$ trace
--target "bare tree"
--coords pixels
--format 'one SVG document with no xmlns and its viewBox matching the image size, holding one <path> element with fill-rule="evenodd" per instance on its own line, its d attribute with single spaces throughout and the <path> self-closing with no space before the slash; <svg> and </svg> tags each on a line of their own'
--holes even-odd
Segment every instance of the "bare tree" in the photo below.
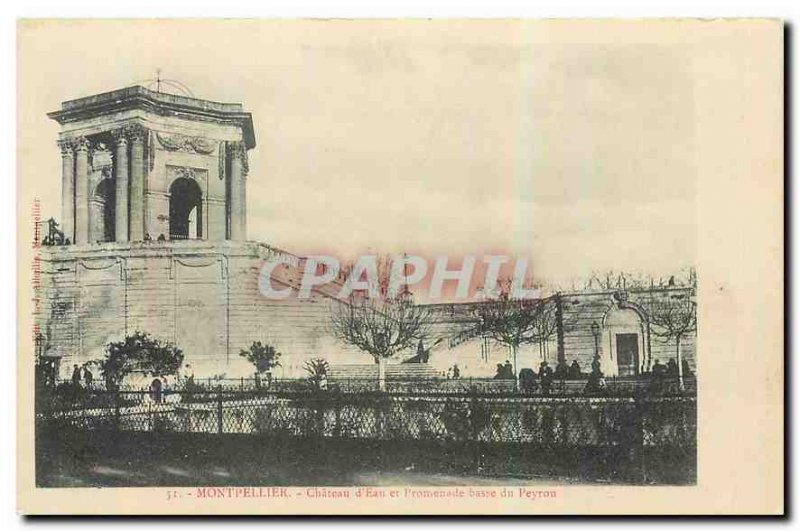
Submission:
<svg viewBox="0 0 800 531">
<path fill-rule="evenodd" d="M 605 290 L 647 289 L 655 286 L 655 280 L 652 276 L 634 272 L 609 270 L 602 272 L 593 272 L 585 285 L 585 289 L 590 290 L 596 289 Z"/>
<path fill-rule="evenodd" d="M 658 288 L 681 287 L 696 287 L 696 273 L 694 267 L 686 267 L 677 273 L 657 278 L 649 274 L 642 273 L 610 270 L 600 272 L 594 271 L 585 283 L 584 289 L 589 290 L 642 290 Z"/>
<path fill-rule="evenodd" d="M 683 363 L 681 349 L 681 342 L 683 338 L 697 331 L 697 311 L 696 304 L 690 295 L 677 299 L 671 298 L 667 300 L 650 302 L 649 317 L 652 333 L 665 341 L 675 341 L 676 359 L 678 367 L 679 385 L 682 391 L 684 387 Z"/>
<path fill-rule="evenodd" d="M 406 295 L 395 298 L 372 299 L 367 297 L 352 296 L 347 302 L 342 302 L 334 307 L 331 317 L 331 324 L 334 335 L 345 344 L 351 345 L 371 355 L 379 367 L 379 388 L 385 391 L 385 362 L 402 352 L 414 348 L 420 340 L 426 339 L 430 332 L 432 321 L 432 311 L 426 307 L 415 305 L 411 297 Z"/>
<path fill-rule="evenodd" d="M 476 309 L 478 321 L 476 326 L 478 333 L 510 348 L 512 352 L 514 376 L 517 380 L 519 371 L 517 356 L 519 347 L 524 344 L 538 344 L 541 350 L 543 345 L 553 337 L 557 330 L 557 309 L 554 297 L 539 299 L 521 299 L 512 297 L 508 290 L 503 290 L 497 298 L 480 304 Z"/>
</svg>

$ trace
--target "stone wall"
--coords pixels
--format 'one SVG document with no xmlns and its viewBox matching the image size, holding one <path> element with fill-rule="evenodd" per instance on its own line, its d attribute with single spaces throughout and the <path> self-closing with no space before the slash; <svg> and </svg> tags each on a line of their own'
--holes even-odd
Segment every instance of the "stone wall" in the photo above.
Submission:
<svg viewBox="0 0 800 531">
<path fill-rule="evenodd" d="M 43 250 L 43 302 L 40 325 L 46 339 L 45 349 L 62 354 L 61 377 L 68 377 L 73 364 L 102 358 L 107 342 L 121 339 L 128 333 L 138 330 L 179 346 L 185 353 L 185 361 L 198 376 L 226 375 L 233 378 L 252 374 L 252 368 L 238 353 L 255 341 L 270 342 L 283 353 L 282 364 L 275 372 L 276 377 L 304 375 L 304 360 L 314 357 L 324 357 L 332 363 L 369 363 L 370 358 L 362 353 L 344 348 L 334 340 L 328 330 L 330 304 L 339 304 L 318 292 L 305 302 L 292 297 L 285 300 L 269 300 L 261 296 L 257 285 L 262 263 L 276 252 L 263 245 L 251 243 L 184 241 L 180 242 L 129 244 L 98 244 L 87 247 L 54 247 Z"/>
<path fill-rule="evenodd" d="M 676 357 L 676 345 L 673 339 L 666 340 L 657 336 L 648 324 L 649 314 L 657 306 L 665 302 L 693 296 L 690 287 L 671 287 L 648 290 L 630 290 L 621 296 L 619 291 L 600 291 L 562 294 L 563 320 L 563 354 L 568 365 L 576 359 L 584 372 L 589 372 L 595 349 L 595 340 L 591 324 L 598 323 L 598 351 L 601 356 L 603 372 L 608 376 L 619 376 L 616 347 L 616 334 L 621 333 L 638 334 L 639 370 L 649 371 L 649 366 L 657 360 L 664 364 L 670 359 Z M 496 365 L 514 360 L 509 347 L 479 337 L 462 342 L 452 348 L 447 340 L 434 347 L 430 361 L 441 373 L 457 363 L 463 376 L 490 377 L 496 373 Z M 469 305 L 437 305 L 438 321 L 434 329 L 436 335 L 450 337 L 475 324 L 469 314 Z M 537 370 L 543 360 L 554 369 L 558 361 L 558 338 L 555 333 L 550 341 L 542 345 L 522 345 L 517 352 L 517 367 Z M 681 340 L 681 355 L 696 372 L 696 334 L 692 333 Z"/>
<path fill-rule="evenodd" d="M 340 303 L 324 292 L 316 291 L 305 301 L 292 296 L 282 301 L 263 298 L 258 285 L 262 263 L 280 252 L 260 243 L 192 241 L 146 243 L 104 244 L 43 248 L 43 304 L 39 322 L 46 339 L 45 350 L 62 356 L 61 377 L 69 377 L 72 365 L 103 358 L 106 345 L 138 330 L 175 344 L 184 351 L 186 361 L 198 377 L 224 376 L 232 379 L 252 375 L 253 369 L 238 353 L 255 341 L 270 343 L 282 353 L 281 366 L 274 371 L 274 377 L 303 377 L 305 360 L 322 356 L 332 364 L 372 364 L 371 356 L 337 342 L 329 326 L 331 305 Z M 575 360 L 588 372 L 595 349 L 592 324 L 596 322 L 601 330 L 598 341 L 605 374 L 617 376 L 615 336 L 621 332 L 638 334 L 639 366 L 647 371 L 648 360 L 665 362 L 676 355 L 674 341 L 663 341 L 650 332 L 643 319 L 653 302 L 691 295 L 686 288 L 628 292 L 626 301 L 619 301 L 616 292 L 565 294 L 562 299 L 564 327 L 563 352 L 568 364 Z M 458 364 L 463 377 L 492 377 L 497 365 L 513 359 L 508 348 L 478 337 L 453 346 L 447 338 L 470 323 L 464 320 L 464 306 L 455 305 L 452 311 L 440 306 L 432 338 L 425 347 L 433 347 L 429 362 L 436 373 L 443 376 L 451 365 Z M 557 336 L 545 345 L 525 345 L 518 351 L 517 368 L 536 368 L 545 359 L 555 368 L 559 349 Z M 287 285 L 296 290 L 299 286 L 299 258 L 287 254 L 292 262 L 287 273 L 272 277 L 277 289 Z M 682 353 L 694 370 L 696 342 L 694 335 L 682 341 Z"/>
<path fill-rule="evenodd" d="M 689 288 L 661 288 L 650 290 L 632 290 L 627 292 L 627 300 L 618 300 L 618 292 L 611 291 L 565 295 L 563 301 L 565 330 L 564 335 L 564 354 L 568 364 L 576 358 L 584 369 L 589 367 L 594 353 L 594 337 L 591 324 L 597 322 L 600 329 L 597 346 L 603 361 L 604 372 L 613 375 L 617 373 L 615 365 L 616 357 L 616 348 L 614 337 L 617 332 L 630 332 L 639 334 L 639 345 L 640 365 L 644 364 L 646 369 L 649 359 L 654 363 L 658 360 L 663 364 L 676 356 L 675 340 L 659 338 L 647 324 L 648 315 L 654 306 L 663 302 L 692 296 Z M 681 341 L 681 354 L 688 362 L 691 368 L 695 371 L 696 334 L 692 334 Z M 615 315 L 626 314 L 622 319 L 611 322 Z"/>
</svg>

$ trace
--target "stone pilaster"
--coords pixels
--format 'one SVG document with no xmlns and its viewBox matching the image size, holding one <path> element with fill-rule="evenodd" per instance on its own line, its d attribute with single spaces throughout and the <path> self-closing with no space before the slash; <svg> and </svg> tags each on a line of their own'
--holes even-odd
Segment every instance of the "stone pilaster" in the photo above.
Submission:
<svg viewBox="0 0 800 531">
<path fill-rule="evenodd" d="M 75 157 L 75 237 L 75 244 L 85 244 L 89 242 L 89 190 L 88 167 L 88 157 L 89 141 L 84 137 L 79 137 L 74 141 Z"/>
<path fill-rule="evenodd" d="M 62 214 L 61 227 L 65 237 L 69 239 L 71 243 L 75 243 L 75 189 L 74 158 L 73 143 L 69 140 L 60 140 L 58 144 L 61 150 L 62 160 Z"/>
<path fill-rule="evenodd" d="M 145 206 L 144 201 L 144 141 L 146 130 L 141 125 L 128 126 L 127 131 L 131 146 L 131 160 L 129 206 L 129 218 L 130 222 L 129 237 L 130 241 L 143 241 L 145 232 L 144 221 Z"/>
<path fill-rule="evenodd" d="M 128 140 L 124 130 L 118 130 L 114 132 L 115 143 L 115 160 L 114 160 L 116 184 L 115 191 L 115 241 L 120 242 L 125 242 L 129 240 L 128 223 L 128 187 L 129 183 L 128 174 Z"/>
<path fill-rule="evenodd" d="M 228 147 L 230 162 L 230 240 L 246 240 L 246 188 L 247 158 L 246 148 L 243 142 L 230 142 Z"/>
</svg>

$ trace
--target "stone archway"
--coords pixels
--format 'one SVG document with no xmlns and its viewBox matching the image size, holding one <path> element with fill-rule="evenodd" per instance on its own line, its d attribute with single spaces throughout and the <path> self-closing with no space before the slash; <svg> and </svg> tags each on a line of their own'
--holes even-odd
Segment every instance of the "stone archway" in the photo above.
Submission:
<svg viewBox="0 0 800 531">
<path fill-rule="evenodd" d="M 626 299 L 615 296 L 615 303 L 609 307 L 602 320 L 601 335 L 600 339 L 601 349 L 605 354 L 602 358 L 604 374 L 615 376 L 636 376 L 649 370 L 650 364 L 650 342 L 648 320 L 647 316 L 643 309 L 637 305 L 630 303 Z"/>
<path fill-rule="evenodd" d="M 169 190 L 169 236 L 171 240 L 203 239 L 203 230 L 202 191 L 197 182 L 192 179 L 181 177 L 174 180 Z"/>
</svg>

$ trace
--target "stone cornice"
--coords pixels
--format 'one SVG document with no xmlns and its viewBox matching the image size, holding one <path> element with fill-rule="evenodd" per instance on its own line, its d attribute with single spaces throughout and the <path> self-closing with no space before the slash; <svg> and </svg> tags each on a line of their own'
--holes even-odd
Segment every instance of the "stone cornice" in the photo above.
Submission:
<svg viewBox="0 0 800 531">
<path fill-rule="evenodd" d="M 222 103 L 150 91 L 142 86 L 134 86 L 119 90 L 64 102 L 60 110 L 48 113 L 48 117 L 62 124 L 76 122 L 103 115 L 108 115 L 131 109 L 141 109 L 155 114 L 197 121 L 213 122 L 238 126 L 242 129 L 245 143 L 248 149 L 254 148 L 256 144 L 251 114 L 243 111 L 241 104 Z"/>
<path fill-rule="evenodd" d="M 149 242 L 110 242 L 63 246 L 41 247 L 43 261 L 58 262 L 78 259 L 85 260 L 97 259 L 102 260 L 123 256 L 129 259 L 157 257 L 192 257 L 224 254 L 232 258 L 260 258 L 264 252 L 260 249 L 267 246 L 258 242 L 235 242 L 228 240 L 196 240 L 168 241 L 160 242 L 154 239 Z M 273 254 L 289 254 L 284 252 L 273 250 Z"/>
</svg>

